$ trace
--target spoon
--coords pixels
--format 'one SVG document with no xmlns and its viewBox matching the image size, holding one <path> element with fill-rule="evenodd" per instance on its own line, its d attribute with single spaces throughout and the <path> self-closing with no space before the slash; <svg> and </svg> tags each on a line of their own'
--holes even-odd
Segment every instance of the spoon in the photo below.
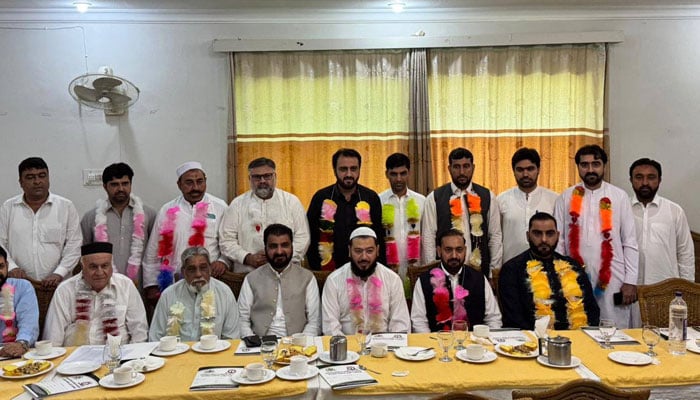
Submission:
<svg viewBox="0 0 700 400">
<path fill-rule="evenodd" d="M 366 371 L 368 371 L 377 374 L 381 374 L 381 372 L 380 372 L 366 368 L 364 365 L 359 365 L 358 363 L 358 366 L 361 370 Z"/>
</svg>

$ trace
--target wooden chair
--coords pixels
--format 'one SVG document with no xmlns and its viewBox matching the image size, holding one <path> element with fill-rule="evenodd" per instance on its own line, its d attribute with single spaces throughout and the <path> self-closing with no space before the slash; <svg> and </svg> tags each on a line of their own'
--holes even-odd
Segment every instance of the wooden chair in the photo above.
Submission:
<svg viewBox="0 0 700 400">
<path fill-rule="evenodd" d="M 323 289 L 325 282 L 327 278 L 332 272 L 333 271 L 327 271 L 314 270 L 310 271 L 314 274 L 318 286 L 319 292 L 319 296 L 323 296 Z"/>
<path fill-rule="evenodd" d="M 662 327 L 668 326 L 669 316 L 669 304 L 675 295 L 675 291 L 681 291 L 684 299 L 688 305 L 688 325 L 693 326 L 700 325 L 700 284 L 677 278 L 671 278 L 655 284 L 638 286 L 637 293 L 640 309 L 641 317 L 643 324 L 650 324 Z"/>
<path fill-rule="evenodd" d="M 597 381 L 581 379 L 577 379 L 556 388 L 544 390 L 514 390 L 512 393 L 512 399 L 524 399 L 529 398 L 535 400 L 645 400 L 649 398 L 650 394 L 650 389 L 619 389 Z"/>
<path fill-rule="evenodd" d="M 40 337 L 43 333 L 44 325 L 47 313 L 56 288 L 52 288 L 48 289 L 42 287 L 41 281 L 36 281 L 28 278 L 28 280 L 34 288 L 36 295 L 38 304 L 39 314 L 39 331 Z"/>
<path fill-rule="evenodd" d="M 237 273 L 229 271 L 225 271 L 223 275 L 217 278 L 219 280 L 227 284 L 231 289 L 236 299 L 238 300 L 241 289 L 244 280 L 247 273 Z"/>
<path fill-rule="evenodd" d="M 407 276 L 409 279 L 409 289 L 410 291 L 406 298 L 408 305 L 410 311 L 412 304 L 412 294 L 415 286 L 420 275 L 429 270 L 440 264 L 439 260 L 423 265 L 413 267 L 409 266 L 407 270 Z"/>
<path fill-rule="evenodd" d="M 493 400 L 492 398 L 470 393 L 466 392 L 451 392 L 431 398 L 431 400 Z"/>
</svg>

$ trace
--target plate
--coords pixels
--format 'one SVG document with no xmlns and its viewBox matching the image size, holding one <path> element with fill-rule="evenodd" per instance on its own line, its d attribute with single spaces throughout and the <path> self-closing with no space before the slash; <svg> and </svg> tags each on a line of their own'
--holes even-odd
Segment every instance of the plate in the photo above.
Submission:
<svg viewBox="0 0 700 400">
<path fill-rule="evenodd" d="M 5 375 L 4 370 L 0 369 L 0 377 L 7 379 L 23 379 L 38 376 L 46 373 L 52 370 L 54 366 L 53 362 L 47 361 L 50 365 L 48 369 L 32 374 L 23 375 L 17 376 L 13 376 Z M 25 365 L 29 361 L 22 361 L 20 362 L 12 363 L 6 365 L 14 365 L 19 367 Z"/>
<path fill-rule="evenodd" d="M 63 355 L 67 352 L 66 348 L 60 347 L 53 347 L 50 353 L 45 355 L 38 355 L 34 349 L 24 354 L 23 358 L 27 359 L 42 360 L 48 360 L 52 359 L 57 358 Z"/>
<path fill-rule="evenodd" d="M 428 360 L 433 358 L 437 355 L 434 350 L 425 351 L 417 354 L 416 356 L 410 355 L 426 348 L 427 347 L 418 347 L 408 346 L 396 349 L 394 353 L 397 357 L 404 360 L 413 361 L 421 361 Z"/>
<path fill-rule="evenodd" d="M 689 340 L 686 345 L 687 350 L 691 352 L 698 353 L 700 353 L 700 348 L 696 342 L 697 341 L 691 340 Z"/>
<path fill-rule="evenodd" d="M 536 358 L 540 355 L 539 354 L 538 350 L 534 350 L 529 353 L 530 354 L 515 353 L 515 354 L 507 352 L 501 349 L 501 344 L 497 344 L 494 348 L 495 352 L 509 357 L 516 358 L 525 359 Z"/>
<path fill-rule="evenodd" d="M 128 366 L 136 369 L 137 372 L 143 372 L 141 373 L 151 372 L 159 369 L 164 366 L 165 362 L 164 358 L 152 356 L 148 356 L 146 359 L 144 364 L 145 370 L 134 367 L 139 365 L 139 360 L 131 360 L 123 364 L 124 366 Z"/>
<path fill-rule="evenodd" d="M 185 352 L 189 350 L 189 345 L 185 343 L 178 343 L 174 349 L 169 351 L 163 351 L 158 348 L 151 352 L 151 354 L 158 356 L 171 356 L 180 354 Z"/>
<path fill-rule="evenodd" d="M 308 360 L 309 358 L 308 362 L 311 362 L 317 360 L 319 357 L 319 353 L 317 352 L 311 356 L 307 356 Z M 281 365 L 289 365 L 289 362 L 275 360 L 275 363 Z"/>
<path fill-rule="evenodd" d="M 643 353 L 638 352 L 626 351 L 616 351 L 608 354 L 608 358 L 616 362 L 627 365 L 645 365 L 650 364 L 654 361 L 651 357 Z"/>
<path fill-rule="evenodd" d="M 324 352 L 320 353 L 319 358 L 322 362 L 330 364 L 349 364 L 354 362 L 360 359 L 360 355 L 358 353 L 351 351 L 347 351 L 345 360 L 341 360 L 337 361 L 331 360 L 330 356 L 330 352 Z"/>
<path fill-rule="evenodd" d="M 578 357 L 572 356 L 571 357 L 571 363 L 568 365 L 556 365 L 549 363 L 548 358 L 547 356 L 541 355 L 537 357 L 537 362 L 545 366 L 550 367 L 564 369 L 570 368 L 574 368 L 578 367 L 581 363 L 581 361 Z"/>
<path fill-rule="evenodd" d="M 113 375 L 110 374 L 100 379 L 99 385 L 105 388 L 112 389 L 122 389 L 132 387 L 137 385 L 141 383 L 145 380 L 145 375 L 141 374 L 142 373 L 137 373 L 136 378 L 127 384 L 116 384 L 113 379 Z"/>
<path fill-rule="evenodd" d="M 237 383 L 247 385 L 252 385 L 265 383 L 270 381 L 276 377 L 275 371 L 268 369 L 263 369 L 264 375 L 262 379 L 256 381 L 252 381 L 247 378 L 245 369 L 241 369 L 240 371 L 232 376 L 232 380 Z"/>
<path fill-rule="evenodd" d="M 223 351 L 231 347 L 231 342 L 223 340 L 218 340 L 214 348 L 210 349 L 203 349 L 200 342 L 195 343 L 192 347 L 192 350 L 199 353 L 214 353 L 218 352 Z"/>
<path fill-rule="evenodd" d="M 58 366 L 57 372 L 64 375 L 79 375 L 89 373 L 95 371 L 100 368 L 103 364 L 97 362 L 91 361 L 77 361 L 65 363 L 65 362 Z"/>
<path fill-rule="evenodd" d="M 277 372 L 277 377 L 284 380 L 292 380 L 296 381 L 309 379 L 316 376 L 319 372 L 318 368 L 314 366 L 308 366 L 306 374 L 302 376 L 298 375 L 294 375 L 290 373 L 290 367 L 289 366 L 281 368 Z"/>
<path fill-rule="evenodd" d="M 472 359 L 468 359 L 466 350 L 461 350 L 456 353 L 456 357 L 461 360 L 466 362 L 473 363 L 489 363 L 494 361 L 497 359 L 497 355 L 493 352 L 486 350 L 483 357 L 477 360 Z"/>
</svg>

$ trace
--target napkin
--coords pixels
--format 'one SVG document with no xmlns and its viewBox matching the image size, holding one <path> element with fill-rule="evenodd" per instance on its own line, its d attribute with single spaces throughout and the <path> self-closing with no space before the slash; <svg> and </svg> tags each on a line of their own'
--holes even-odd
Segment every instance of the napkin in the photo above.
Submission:
<svg viewBox="0 0 700 400">
<path fill-rule="evenodd" d="M 120 356 L 121 337 L 120 335 L 114 336 L 110 334 L 107 335 L 107 340 L 106 345 L 109 349 L 109 353 L 111 357 L 116 358 Z"/>
<path fill-rule="evenodd" d="M 535 326 L 534 330 L 535 334 L 538 338 L 545 338 L 549 336 L 547 332 L 548 328 L 549 328 L 550 316 L 545 316 L 540 318 L 535 321 Z"/>
</svg>

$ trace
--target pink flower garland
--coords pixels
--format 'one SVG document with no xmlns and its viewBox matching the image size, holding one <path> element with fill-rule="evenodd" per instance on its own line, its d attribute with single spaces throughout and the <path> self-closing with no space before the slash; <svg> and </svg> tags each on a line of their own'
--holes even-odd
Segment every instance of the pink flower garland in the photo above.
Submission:
<svg viewBox="0 0 700 400">
<path fill-rule="evenodd" d="M 177 215 L 181 209 L 177 206 L 167 209 L 165 219 L 159 233 L 160 235 L 160 239 L 158 245 L 158 256 L 161 260 L 160 272 L 157 278 L 161 292 L 173 282 L 173 277 L 174 267 L 171 265 L 172 261 L 171 259 L 174 251 L 174 235 L 176 224 Z"/>
<path fill-rule="evenodd" d="M 377 331 L 382 329 L 383 316 L 382 301 L 382 290 L 383 282 L 377 277 L 373 275 L 368 278 L 370 286 L 368 294 L 368 304 L 370 324 L 368 328 L 372 331 Z M 355 325 L 364 325 L 363 304 L 363 300 L 360 285 L 360 279 L 355 277 L 351 277 L 346 280 L 349 300 L 349 307 L 353 316 Z"/>
<path fill-rule="evenodd" d="M 465 299 L 469 294 L 469 291 L 465 289 L 459 284 L 455 289 L 455 295 L 452 301 L 454 304 L 454 312 L 449 304 L 449 292 L 446 286 L 446 275 L 440 267 L 430 270 L 431 275 L 430 282 L 433 288 L 433 300 L 437 309 L 436 322 L 439 324 L 445 324 L 452 320 L 467 320 L 467 316 L 466 309 L 464 305 Z"/>
<path fill-rule="evenodd" d="M 2 287 L 2 294 L 4 301 L 4 306 L 0 318 L 3 322 L 2 338 L 4 343 L 14 342 L 16 340 L 17 330 L 15 324 L 16 314 L 14 310 L 14 301 L 15 287 L 6 282 Z"/>
<path fill-rule="evenodd" d="M 194 215 L 193 220 L 191 225 L 193 232 L 188 241 L 189 246 L 204 246 L 205 240 L 204 233 L 207 227 L 207 222 L 206 218 L 209 204 L 207 203 L 201 202 L 194 205 Z"/>
</svg>

